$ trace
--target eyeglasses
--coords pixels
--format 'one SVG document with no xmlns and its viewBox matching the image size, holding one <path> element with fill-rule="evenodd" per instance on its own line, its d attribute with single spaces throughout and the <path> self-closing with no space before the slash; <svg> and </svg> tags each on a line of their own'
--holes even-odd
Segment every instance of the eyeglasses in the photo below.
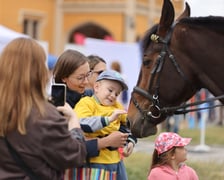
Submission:
<svg viewBox="0 0 224 180">
<path fill-rule="evenodd" d="M 95 73 L 99 75 L 105 70 L 99 70 L 101 71 L 92 71 L 90 72 Z"/>
<path fill-rule="evenodd" d="M 74 78 L 81 82 L 84 82 L 87 77 L 87 79 L 91 76 L 92 72 L 90 70 L 86 75 L 82 75 L 78 77 L 74 77 Z M 72 77 L 72 78 L 73 78 L 73 77 Z"/>
</svg>

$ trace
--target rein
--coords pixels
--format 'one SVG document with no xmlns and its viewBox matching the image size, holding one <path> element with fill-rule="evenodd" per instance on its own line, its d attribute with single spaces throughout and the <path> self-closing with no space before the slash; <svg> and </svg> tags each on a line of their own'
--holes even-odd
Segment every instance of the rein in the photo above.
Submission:
<svg viewBox="0 0 224 180">
<path fill-rule="evenodd" d="M 159 106 L 157 106 L 158 111 L 160 111 L 160 113 L 172 114 L 185 114 L 190 112 L 203 110 L 206 109 L 210 109 L 223 106 L 222 104 L 218 105 L 215 105 L 207 107 L 201 108 L 188 109 L 186 108 L 191 107 L 206 103 L 211 102 L 222 99 L 224 99 L 224 95 L 221 95 L 216 97 L 210 98 L 205 99 L 207 100 L 201 101 L 197 101 L 193 103 L 185 103 L 181 105 L 178 106 L 168 107 L 159 108 Z M 152 101 L 155 101 L 155 97 L 151 96 L 148 92 L 136 86 L 135 88 L 134 86 L 134 92 L 135 92 L 143 96 Z M 159 118 L 154 116 L 153 118 Z"/>
<path fill-rule="evenodd" d="M 156 83 L 155 90 L 154 94 L 151 94 L 143 89 L 137 86 L 134 87 L 133 92 L 133 93 L 137 93 L 146 98 L 152 101 L 152 104 L 150 105 L 148 110 L 142 110 L 136 99 L 135 99 L 133 95 L 132 96 L 132 101 L 135 106 L 139 111 L 139 112 L 143 114 L 143 119 L 148 116 L 152 117 L 152 118 L 156 119 L 160 118 L 160 117 L 162 113 L 167 115 L 178 114 L 185 114 L 189 112 L 195 111 L 199 111 L 205 109 L 209 109 L 221 106 L 224 106 L 222 105 L 216 105 L 208 107 L 200 108 L 188 109 L 186 108 L 198 105 L 217 100 L 222 99 L 224 98 L 224 95 L 219 96 L 212 98 L 210 98 L 204 101 L 199 101 L 192 103 L 185 103 L 181 105 L 177 106 L 169 107 L 163 107 L 161 108 L 159 101 L 159 97 L 158 93 L 159 89 L 159 85 L 160 73 L 163 67 L 165 57 L 168 55 L 168 57 L 171 61 L 178 73 L 191 87 L 192 88 L 194 88 L 189 80 L 184 74 L 174 57 L 168 46 L 168 44 L 170 41 L 174 25 L 172 27 L 164 39 L 155 34 L 152 34 L 150 38 L 153 42 L 158 43 L 162 43 L 163 45 L 162 49 L 156 60 L 156 63 L 151 72 L 152 75 L 150 81 L 149 89 L 151 89 L 154 82 Z M 157 72 L 158 74 L 157 79 L 155 78 Z"/>
</svg>

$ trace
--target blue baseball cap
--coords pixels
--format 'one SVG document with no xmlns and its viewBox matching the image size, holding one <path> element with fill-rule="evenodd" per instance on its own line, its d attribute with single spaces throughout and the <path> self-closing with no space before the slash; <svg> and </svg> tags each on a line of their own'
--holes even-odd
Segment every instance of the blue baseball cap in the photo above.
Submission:
<svg viewBox="0 0 224 180">
<path fill-rule="evenodd" d="M 125 80 L 124 80 L 119 72 L 112 70 L 105 70 L 107 71 L 103 71 L 98 77 L 96 81 L 105 80 L 111 80 L 118 81 L 121 85 L 123 90 L 127 90 L 128 88 L 127 84 L 125 82 Z"/>
</svg>

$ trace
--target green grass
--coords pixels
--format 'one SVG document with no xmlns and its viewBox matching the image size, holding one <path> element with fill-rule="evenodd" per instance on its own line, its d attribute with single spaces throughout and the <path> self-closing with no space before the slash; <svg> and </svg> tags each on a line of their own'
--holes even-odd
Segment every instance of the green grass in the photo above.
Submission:
<svg viewBox="0 0 224 180">
<path fill-rule="evenodd" d="M 197 173 L 199 177 L 200 180 L 223 180 L 224 178 L 224 163 L 222 164 L 217 163 L 213 161 L 205 163 L 206 162 L 197 162 L 187 161 L 187 164 L 193 168 Z"/>
<path fill-rule="evenodd" d="M 151 161 L 151 155 L 150 155 L 146 153 L 138 152 L 137 152 L 132 154 L 129 158 L 125 158 L 124 162 L 125 164 L 129 180 L 145 180 L 147 179 L 148 171 Z M 222 164 L 214 162 L 198 162 L 187 160 L 187 164 L 195 170 L 200 180 L 223 180 L 224 178 L 224 163 Z"/>
<path fill-rule="evenodd" d="M 150 153 L 134 153 L 129 157 L 124 159 L 124 161 L 126 168 L 129 180 L 146 180 L 151 160 L 151 155 L 148 154 Z"/>
<path fill-rule="evenodd" d="M 145 180 L 147 179 L 148 171 L 151 161 L 151 154 L 147 153 L 139 152 L 135 152 L 137 153 L 133 153 L 130 157 L 124 159 L 124 162 L 126 167 L 129 180 Z M 186 163 L 190 166 L 196 171 L 198 175 L 200 180 L 223 180 L 224 178 L 224 163 L 210 162 L 196 162 L 189 159 Z M 210 146 L 215 145 L 219 145 L 224 147 L 224 127 L 216 126 L 210 126 L 206 128 L 206 134 L 205 143 Z M 195 145 L 200 143 L 200 130 L 196 128 L 197 129 L 181 129 L 179 132 L 180 135 L 184 137 L 190 137 L 193 139 L 192 140 L 191 144 Z M 151 141 L 153 142 L 155 138 L 158 134 L 156 135 L 141 139 L 144 141 Z"/>
<path fill-rule="evenodd" d="M 224 127 L 218 126 L 210 126 L 206 128 L 205 135 L 205 143 L 208 145 L 224 145 Z M 183 129 L 178 133 L 182 136 L 187 137 L 191 137 L 192 139 L 191 145 L 192 144 L 199 144 L 200 142 L 200 129 Z"/>
<path fill-rule="evenodd" d="M 224 147 L 224 127 L 220 126 L 216 126 L 212 125 L 208 127 L 207 126 L 205 133 L 205 143 L 208 145 L 223 145 Z M 186 129 L 181 129 L 179 130 L 179 134 L 184 137 L 191 137 L 192 139 L 191 143 L 192 145 L 199 144 L 200 142 L 200 129 L 197 128 L 191 129 L 184 128 Z M 141 139 L 143 140 L 150 141 L 154 142 L 154 140 L 159 133 L 159 131 L 157 134 L 146 138 Z M 164 131 L 163 129 L 162 131 Z"/>
</svg>

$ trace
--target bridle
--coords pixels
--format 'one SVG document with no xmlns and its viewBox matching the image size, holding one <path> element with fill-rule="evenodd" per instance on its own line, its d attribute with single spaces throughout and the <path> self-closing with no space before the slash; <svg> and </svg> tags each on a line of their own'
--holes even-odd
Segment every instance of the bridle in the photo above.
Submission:
<svg viewBox="0 0 224 180">
<path fill-rule="evenodd" d="M 166 117 L 167 116 L 174 114 L 184 114 L 188 112 L 200 110 L 204 109 L 206 108 L 198 108 L 194 109 L 186 110 L 187 107 L 198 105 L 206 102 L 213 101 L 215 100 L 224 98 L 224 95 L 218 96 L 214 98 L 211 98 L 205 101 L 200 101 L 193 103 L 188 103 L 190 104 L 185 103 L 179 106 L 167 107 L 163 107 L 160 105 L 159 96 L 159 87 L 161 71 L 163 67 L 166 55 L 171 61 L 179 75 L 187 82 L 192 89 L 197 90 L 200 88 L 194 86 L 183 72 L 177 62 L 174 56 L 170 50 L 168 45 L 170 41 L 173 30 L 173 29 L 175 25 L 173 25 L 169 32 L 167 34 L 164 39 L 159 36 L 155 34 L 151 34 L 151 40 L 156 43 L 161 43 L 162 45 L 162 49 L 158 56 L 156 60 L 156 62 L 151 72 L 150 84 L 147 92 L 146 90 L 145 90 L 137 86 L 135 86 L 133 90 L 131 99 L 133 103 L 138 110 L 142 115 L 142 119 L 149 119 L 149 117 L 152 122 L 151 123 L 157 124 L 158 122 L 152 120 L 156 120 L 160 118 L 163 113 Z M 152 102 L 152 104 L 146 109 L 142 109 L 139 104 L 135 97 L 134 98 L 133 93 L 136 93 L 144 97 Z M 151 89 L 153 84 L 155 84 L 155 90 L 152 94 L 148 91 Z M 208 108 L 212 108 L 217 107 L 223 105 L 216 105 L 214 106 Z M 145 62 L 143 62 L 143 66 Z"/>
<path fill-rule="evenodd" d="M 186 80 L 188 80 L 187 79 L 184 74 L 181 70 L 169 48 L 168 45 L 170 41 L 174 25 L 173 25 L 169 32 L 167 34 L 164 39 L 159 36 L 155 34 L 151 34 L 151 40 L 156 43 L 161 43 L 162 45 L 162 49 L 158 56 L 156 60 L 156 62 L 151 72 L 151 75 L 149 88 L 148 92 L 145 90 L 137 86 L 134 87 L 133 92 L 133 93 L 137 93 L 151 101 L 153 103 L 149 106 L 148 110 L 142 110 L 139 104 L 132 94 L 132 101 L 135 106 L 143 116 L 143 117 L 147 116 L 152 118 L 157 119 L 161 117 L 162 111 L 159 100 L 159 93 L 158 95 L 159 87 L 161 70 L 162 70 L 166 56 L 168 56 L 178 73 Z M 150 94 L 149 91 L 152 87 L 153 84 L 155 84 L 155 90 L 153 94 Z M 144 63 L 143 61 L 143 65 L 145 65 Z M 157 79 L 156 77 L 157 74 Z"/>
</svg>

